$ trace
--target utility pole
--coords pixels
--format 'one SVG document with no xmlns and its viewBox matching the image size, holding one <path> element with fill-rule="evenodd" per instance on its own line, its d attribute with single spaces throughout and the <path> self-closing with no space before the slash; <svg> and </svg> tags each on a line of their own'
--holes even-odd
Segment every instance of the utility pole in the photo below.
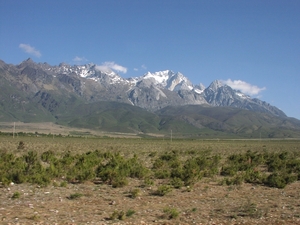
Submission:
<svg viewBox="0 0 300 225">
<path fill-rule="evenodd" d="M 260 128 L 260 142 L 261 140 L 261 131 L 262 125 Z"/>
<path fill-rule="evenodd" d="M 13 134 L 13 139 L 15 135 L 15 123 L 14 121 Z"/>
<path fill-rule="evenodd" d="M 171 130 L 171 143 L 172 141 L 172 128 Z"/>
</svg>

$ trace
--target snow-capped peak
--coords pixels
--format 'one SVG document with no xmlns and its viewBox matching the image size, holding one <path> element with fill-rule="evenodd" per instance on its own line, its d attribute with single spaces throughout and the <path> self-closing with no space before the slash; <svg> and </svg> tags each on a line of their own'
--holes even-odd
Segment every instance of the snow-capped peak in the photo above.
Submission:
<svg viewBox="0 0 300 225">
<path fill-rule="evenodd" d="M 159 71 L 154 73 L 148 72 L 141 78 L 146 79 L 151 79 L 151 78 L 155 80 L 155 84 L 159 84 L 163 86 L 165 86 L 167 85 L 167 81 L 169 80 L 172 75 L 174 75 L 174 72 L 173 72 L 169 70 L 164 70 L 166 71 Z"/>
<path fill-rule="evenodd" d="M 144 76 L 140 77 L 140 80 L 147 79 L 152 80 L 153 84 L 156 85 L 161 86 L 171 91 L 184 89 L 187 90 L 191 90 L 193 89 L 193 85 L 183 74 L 179 72 L 175 73 L 173 71 L 169 70 L 163 70 L 165 71 L 160 71 L 152 73 L 151 72 L 147 72 Z"/>
<path fill-rule="evenodd" d="M 216 90 L 221 87 L 225 85 L 219 80 L 217 80 L 213 81 L 210 85 L 209 88 L 213 90 Z"/>
</svg>

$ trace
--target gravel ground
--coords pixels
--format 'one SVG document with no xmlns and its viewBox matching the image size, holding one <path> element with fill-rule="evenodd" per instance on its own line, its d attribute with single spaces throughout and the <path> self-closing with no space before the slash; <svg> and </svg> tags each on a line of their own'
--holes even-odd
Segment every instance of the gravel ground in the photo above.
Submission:
<svg viewBox="0 0 300 225">
<path fill-rule="evenodd" d="M 249 184 L 243 184 L 239 186 L 221 186 L 216 182 L 201 181 L 191 188 L 174 189 L 165 196 L 158 196 L 153 193 L 161 180 L 151 187 L 140 187 L 140 181 L 131 179 L 127 187 L 113 189 L 110 185 L 89 183 L 79 184 L 69 184 L 65 187 L 50 186 L 46 187 L 40 187 L 28 184 L 13 184 L 7 187 L 0 187 L 0 224 L 101 224 L 300 224 L 300 181 L 288 185 L 285 189 L 272 188 L 261 186 L 256 186 Z M 126 214 L 130 210 L 135 213 L 130 216 L 124 216 L 117 219 L 112 219 L 114 213 L 120 215 L 122 211 Z M 129 195 L 133 189 L 139 189 L 140 193 L 135 199 Z M 17 191 L 21 195 L 11 198 Z M 170 208 L 174 214 L 165 211 Z"/>
</svg>

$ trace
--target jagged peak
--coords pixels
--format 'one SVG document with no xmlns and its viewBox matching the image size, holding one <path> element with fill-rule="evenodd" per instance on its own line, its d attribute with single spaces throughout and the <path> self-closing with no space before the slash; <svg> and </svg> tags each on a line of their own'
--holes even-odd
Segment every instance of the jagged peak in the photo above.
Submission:
<svg viewBox="0 0 300 225">
<path fill-rule="evenodd" d="M 26 67 L 29 66 L 33 67 L 37 64 L 30 58 L 27 59 L 21 62 L 18 66 L 20 68 Z"/>
<path fill-rule="evenodd" d="M 163 70 L 165 71 L 160 71 L 152 73 L 150 72 L 145 73 L 141 78 L 142 79 L 154 79 L 156 83 L 164 85 L 166 85 L 167 80 L 174 75 L 174 72 L 170 70 Z"/>
<path fill-rule="evenodd" d="M 210 84 L 209 88 L 215 90 L 225 85 L 219 80 L 215 80 Z"/>
<path fill-rule="evenodd" d="M 24 61 L 28 62 L 34 62 L 30 57 L 26 60 Z"/>
<path fill-rule="evenodd" d="M 35 62 L 30 58 L 29 58 L 25 60 L 20 63 L 20 65 L 23 64 L 35 64 Z"/>
<path fill-rule="evenodd" d="M 168 76 L 176 74 L 171 70 L 161 70 L 163 71 L 151 72 L 149 71 L 142 76 L 146 78 L 148 77 L 151 76 Z"/>
<path fill-rule="evenodd" d="M 116 99 L 114 95 L 116 91 L 121 97 L 117 97 L 118 101 L 123 101 L 122 98 L 127 96 L 127 93 L 132 90 L 139 90 L 140 96 L 138 96 L 140 100 L 139 106 L 151 109 L 173 104 L 209 104 L 215 106 L 229 106 L 238 107 L 255 111 L 268 112 L 274 115 L 285 116 L 283 112 L 275 107 L 246 95 L 232 88 L 220 80 L 215 80 L 206 89 L 203 84 L 194 85 L 180 72 L 175 73 L 171 70 L 164 70 L 153 73 L 149 72 L 140 77 L 132 78 L 123 78 L 112 70 L 108 71 L 109 67 L 94 64 L 74 65 L 70 65 L 63 63 L 53 66 L 46 63 L 35 63 L 30 57 L 16 67 L 20 72 L 20 74 L 32 73 L 33 69 L 38 70 L 35 76 L 47 74 L 55 77 L 62 74 L 68 75 L 72 74 L 72 79 L 77 77 L 93 80 L 97 82 L 94 87 L 94 82 L 88 82 L 86 86 L 84 79 L 77 80 L 79 84 L 72 83 L 75 93 L 83 93 L 81 88 L 86 88 L 86 98 L 100 95 L 94 99 L 101 99 L 102 92 L 97 93 L 98 89 L 102 91 L 103 86 L 106 88 L 111 84 L 118 84 L 118 90 L 114 88 L 109 88 L 105 90 L 109 93 L 103 99 Z M 12 65 L 7 65 L 0 59 L 0 68 L 14 69 Z M 163 96 L 165 90 L 167 101 L 161 101 L 159 96 Z M 40 87 L 35 87 L 31 89 L 35 92 Z M 33 86 L 40 85 L 33 80 Z M 65 82 L 58 79 L 56 82 Z M 155 99 L 160 101 L 155 103 Z M 146 91 L 142 88 L 148 88 Z"/>
<path fill-rule="evenodd" d="M 204 90 L 206 88 L 202 83 L 198 83 L 200 84 L 196 86 L 201 90 Z"/>
<path fill-rule="evenodd" d="M 59 67 L 69 67 L 70 65 L 68 63 L 62 62 L 59 64 Z"/>
</svg>

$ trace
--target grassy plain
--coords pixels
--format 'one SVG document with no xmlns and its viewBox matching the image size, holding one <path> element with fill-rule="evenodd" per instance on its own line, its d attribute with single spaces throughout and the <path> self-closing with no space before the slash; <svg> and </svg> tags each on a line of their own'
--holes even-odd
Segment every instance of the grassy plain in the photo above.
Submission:
<svg viewBox="0 0 300 225">
<path fill-rule="evenodd" d="M 36 153 L 39 160 L 46 153 L 53 153 L 58 166 L 66 154 L 74 155 L 74 167 L 68 167 L 69 170 L 76 170 L 76 166 L 81 168 L 79 162 L 90 160 L 87 156 L 94 153 L 105 161 L 101 167 L 93 167 L 94 175 L 81 180 L 69 172 L 64 174 L 61 170 L 44 185 L 30 181 L 11 184 L 2 184 L 0 191 L 0 218 L 2 224 L 148 224 L 300 224 L 300 187 L 299 176 L 300 140 L 229 140 L 175 139 L 171 140 L 158 138 L 147 139 L 129 138 L 97 138 L 89 136 L 76 138 L 51 136 L 45 137 L 16 137 L 1 135 L 0 140 L 0 148 L 1 158 L 10 153 L 16 158 L 28 159 L 30 152 Z M 277 188 L 267 183 L 267 177 L 274 173 L 282 175 L 282 169 L 286 175 L 285 180 L 292 179 L 283 187 Z M 123 179 L 115 181 L 114 178 L 127 169 L 130 161 L 141 167 L 135 173 L 127 176 Z M 245 169 L 238 168 L 236 172 L 232 167 L 230 159 L 236 164 L 240 163 Z M 108 172 L 105 170 L 113 158 L 116 166 Z M 40 163 L 44 168 L 50 168 L 52 164 L 45 160 Z M 276 164 L 272 163 L 274 158 L 283 160 Z M 146 173 L 137 173 L 142 170 Z M 121 171 L 116 169 L 121 166 Z M 5 174 L 5 170 L 0 173 Z"/>
</svg>

